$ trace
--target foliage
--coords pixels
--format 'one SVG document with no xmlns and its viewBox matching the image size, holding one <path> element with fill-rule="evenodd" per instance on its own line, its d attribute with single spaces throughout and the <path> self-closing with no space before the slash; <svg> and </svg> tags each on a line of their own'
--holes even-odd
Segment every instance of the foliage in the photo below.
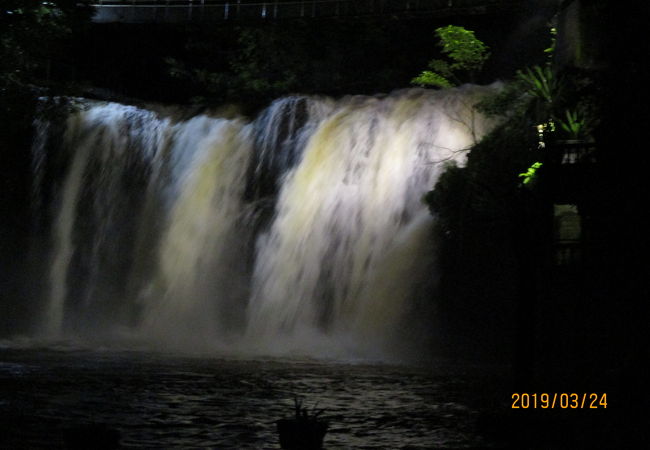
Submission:
<svg viewBox="0 0 650 450">
<path fill-rule="evenodd" d="M 538 155 L 530 150 L 536 148 L 535 136 L 529 133 L 528 128 L 533 122 L 525 116 L 516 116 L 498 126 L 473 147 L 468 156 L 467 165 L 463 168 L 452 167 L 446 170 L 433 190 L 425 198 L 431 210 L 442 218 L 444 223 L 449 225 L 449 229 L 458 232 L 457 227 L 461 225 L 461 216 L 473 223 L 493 226 L 506 226 L 513 215 L 512 208 L 519 191 L 519 180 L 511 175 L 524 171 L 534 163 Z"/>
<path fill-rule="evenodd" d="M 522 183 L 524 185 L 532 185 L 535 180 L 538 169 L 542 167 L 543 163 L 541 162 L 534 162 L 527 170 L 527 171 L 519 174 L 519 177 L 523 178 Z"/>
<path fill-rule="evenodd" d="M 49 65 L 53 56 L 63 53 L 66 40 L 71 37 L 73 29 L 89 18 L 90 10 L 83 7 L 84 1 L 69 0 L 34 1 L 21 0 L 5 0 L 0 11 L 0 21 L 3 30 L 0 39 L 0 82 L 5 90 L 8 85 L 21 86 L 47 81 Z"/>
<path fill-rule="evenodd" d="M 599 101 L 604 95 L 596 73 L 571 69 L 553 70 L 549 64 L 521 69 L 497 92 L 484 98 L 476 107 L 485 114 L 502 118 L 500 125 L 470 150 L 466 167 L 451 167 L 442 174 L 433 190 L 426 195 L 425 200 L 436 219 L 437 234 L 440 240 L 441 294 L 437 297 L 441 302 L 451 304 L 465 316 L 486 304 L 492 305 L 509 297 L 512 306 L 524 298 L 544 253 L 542 249 L 553 237 L 548 225 L 548 192 L 536 186 L 536 182 L 543 179 L 546 167 L 542 163 L 544 140 L 561 139 L 566 136 L 584 138 L 590 135 L 602 110 Z M 553 41 L 546 53 L 551 57 L 554 46 Z"/>
<path fill-rule="evenodd" d="M 523 83 L 528 93 L 551 106 L 559 94 L 559 88 L 560 84 L 549 66 L 541 67 L 538 65 L 526 69 L 517 71 L 517 79 Z"/>
<path fill-rule="evenodd" d="M 450 67 L 453 70 L 480 70 L 485 62 L 489 57 L 488 47 L 481 41 L 476 38 L 473 31 L 467 30 L 462 27 L 450 25 L 446 27 L 438 28 L 436 31 L 439 37 L 443 48 L 442 52 L 448 55 L 453 62 Z"/>
<path fill-rule="evenodd" d="M 56 62 L 64 54 L 74 31 L 87 22 L 90 16 L 90 9 L 83 7 L 86 2 L 74 0 L 31 1 L 26 0 L 5 0 L 0 8 L 0 24 L 2 31 L 0 38 L 0 127 L 6 143 L 29 133 L 36 97 L 48 94 L 53 89 L 64 91 L 63 82 L 58 82 L 53 73 Z"/>
<path fill-rule="evenodd" d="M 556 47 L 556 42 L 557 30 L 554 26 L 549 29 L 549 33 L 551 37 L 550 40 L 550 45 L 545 50 L 544 48 L 544 53 L 546 53 L 549 59 L 549 60 L 553 57 Z"/>
<path fill-rule="evenodd" d="M 517 71 L 514 78 L 494 94 L 487 96 L 475 106 L 480 111 L 489 116 L 499 116 L 507 119 L 480 142 L 471 149 L 466 169 L 450 170 L 441 177 L 434 190 L 427 195 L 426 200 L 433 212 L 441 214 L 443 224 L 451 218 L 451 230 L 460 226 L 463 221 L 456 219 L 463 215 L 476 215 L 482 210 L 488 214 L 477 222 L 487 223 L 488 216 L 513 217 L 504 212 L 517 202 L 521 186 L 532 187 L 542 166 L 535 148 L 543 148 L 545 139 L 550 135 L 554 138 L 562 138 L 562 132 L 572 138 L 587 137 L 596 124 L 598 104 L 594 99 L 599 98 L 598 85 L 592 75 L 574 71 L 554 72 L 549 65 L 541 66 L 537 65 Z M 474 206 L 470 207 L 454 204 L 459 195 Z M 554 46 L 554 38 L 546 52 L 552 54 Z M 452 177 L 455 191 L 449 188 Z M 550 29 L 553 36 L 556 30 Z"/>
<path fill-rule="evenodd" d="M 197 57 L 191 64 L 172 58 L 167 58 L 170 75 L 176 78 L 190 81 L 197 86 L 202 96 L 193 100 L 200 102 L 210 102 L 236 101 L 244 99 L 258 99 L 263 102 L 298 89 L 302 80 L 306 79 L 309 66 L 302 62 L 311 60 L 306 53 L 306 47 L 296 39 L 296 35 L 286 29 L 277 27 L 240 27 L 235 30 L 237 35 L 233 48 L 222 66 L 211 66 L 210 61 L 202 62 Z"/>
<path fill-rule="evenodd" d="M 449 25 L 435 29 L 439 40 L 438 45 L 442 48 L 441 52 L 446 56 L 447 60 L 435 59 L 429 62 L 428 66 L 430 70 L 425 70 L 418 76 L 412 79 L 411 83 L 419 86 L 448 87 L 460 84 L 465 75 L 472 82 L 490 55 L 488 46 L 474 36 L 474 32 L 459 26 Z"/>
<path fill-rule="evenodd" d="M 167 54 L 167 73 L 180 82 L 179 87 L 188 92 L 186 97 L 202 96 L 196 100 L 210 103 L 237 102 L 247 105 L 261 105 L 280 96 L 294 93 L 309 94 L 326 94 L 336 96 L 348 94 L 372 94 L 390 91 L 408 81 L 415 65 L 409 54 L 403 51 L 403 44 L 391 38 L 402 32 L 411 22 L 389 22 L 369 19 L 360 23 L 352 18 L 338 21 L 324 21 L 296 20 L 289 28 L 276 23 L 250 24 L 234 28 L 230 27 L 203 29 L 200 44 L 197 39 L 187 40 L 182 53 Z M 417 33 L 429 33 L 422 26 Z"/>
<path fill-rule="evenodd" d="M 38 97 L 64 92 L 63 84 L 53 77 L 52 68 L 60 55 L 64 54 L 75 29 L 89 17 L 89 10 L 80 6 L 83 2 L 75 0 L 36 1 L 32 0 L 3 0 L 0 13 L 0 139 L 3 164 L 0 173 L 0 204 L 7 206 L 7 210 L 13 212 L 6 218 L 12 230 L 24 230 L 28 212 L 30 185 L 30 154 L 28 150 L 31 143 L 32 123 Z"/>
<path fill-rule="evenodd" d="M 560 72 L 552 69 L 550 59 L 544 66 L 537 65 L 518 70 L 513 80 L 500 92 L 488 97 L 477 105 L 478 109 L 489 115 L 512 117 L 514 115 L 524 115 L 533 120 L 538 133 L 539 143 L 538 147 L 544 147 L 544 141 L 550 135 L 556 138 L 568 137 L 572 139 L 587 138 L 597 123 L 596 119 L 598 107 L 596 99 L 600 94 L 594 91 L 595 82 L 592 74 L 568 71 Z M 555 50 L 557 30 L 553 26 L 550 30 L 550 46 L 543 50 L 551 59 Z"/>
<path fill-rule="evenodd" d="M 537 149 L 539 126 L 549 131 L 553 124 L 546 124 L 550 111 L 557 107 L 558 80 L 549 68 L 534 67 L 522 70 L 493 95 L 486 96 L 476 107 L 485 114 L 502 118 L 499 125 L 472 148 L 469 154 L 466 167 L 449 169 L 443 173 L 433 190 L 427 194 L 425 200 L 437 218 L 438 233 L 442 241 L 441 264 L 444 269 L 441 282 L 442 296 L 447 302 L 460 303 L 463 310 L 472 311 L 487 302 L 492 305 L 499 304 L 503 311 L 509 311 L 521 293 L 522 266 L 535 252 L 530 250 L 540 241 L 539 230 L 543 220 L 539 220 L 538 193 L 533 187 L 542 167 Z"/>
<path fill-rule="evenodd" d="M 438 73 L 430 71 L 424 71 L 417 77 L 413 78 L 412 83 L 421 86 L 430 86 L 442 88 L 452 87 L 453 85 L 448 79 Z"/>
<path fill-rule="evenodd" d="M 513 81 L 506 84 L 503 90 L 485 98 L 476 107 L 486 115 L 510 117 L 517 116 L 527 116 L 539 133 L 541 147 L 544 145 L 544 139 L 555 138 L 583 139 L 588 137 L 596 126 L 601 93 L 597 91 L 598 84 L 589 74 L 567 72 L 560 74 L 554 73 L 550 67 L 534 66 L 518 71 Z"/>
<path fill-rule="evenodd" d="M 520 275 L 520 251 L 528 246 L 518 236 L 530 229 L 526 212 L 531 206 L 529 199 L 535 192 L 520 187 L 519 179 L 512 176 L 527 169 L 537 156 L 533 150 L 536 141 L 526 128 L 532 123 L 525 116 L 514 116 L 491 132 L 472 148 L 465 167 L 451 167 L 441 175 L 433 191 L 429 192 L 425 199 L 436 220 L 436 232 L 439 244 L 440 292 L 436 292 L 436 301 L 444 308 L 462 315 L 471 314 L 476 318 L 469 321 L 473 327 L 487 319 L 491 327 L 505 325 L 519 294 L 517 281 Z M 462 328 L 455 331 L 463 336 L 476 330 Z M 492 314 L 495 310 L 499 311 L 498 318 Z"/>
<path fill-rule="evenodd" d="M 553 70 L 549 61 L 545 66 L 536 65 L 519 70 L 515 74 L 514 80 L 510 81 L 502 91 L 486 98 L 477 105 L 478 109 L 489 115 L 511 117 L 515 115 L 524 115 L 532 120 L 538 133 L 538 147 L 544 147 L 546 138 L 550 135 L 555 135 L 557 123 L 561 132 L 572 138 L 586 137 L 591 130 L 592 121 L 589 117 L 594 115 L 593 94 L 581 87 L 590 83 L 587 78 L 572 74 L 560 74 Z M 555 49 L 557 29 L 550 28 L 551 43 L 544 51 L 551 58 Z"/>
<path fill-rule="evenodd" d="M 560 126 L 568 135 L 572 139 L 577 139 L 582 137 L 588 127 L 588 118 L 584 114 L 577 110 L 570 110 L 569 109 L 565 110 L 565 120 L 561 118 L 556 119 Z"/>
<path fill-rule="evenodd" d="M 547 124 L 551 120 L 562 90 L 562 81 L 552 71 L 549 66 L 541 67 L 537 65 L 517 71 L 514 80 L 508 82 L 503 90 L 487 97 L 477 104 L 479 110 L 491 116 L 502 116 L 525 115 L 532 119 L 536 124 Z"/>
<path fill-rule="evenodd" d="M 520 116 L 524 114 L 530 99 L 525 95 L 525 90 L 521 82 L 517 80 L 513 80 L 504 84 L 503 88 L 483 97 L 475 106 L 480 112 L 490 117 L 508 117 L 517 115 Z"/>
<path fill-rule="evenodd" d="M 299 46 L 292 44 L 286 31 L 279 29 L 273 29 L 270 33 L 258 28 L 242 29 L 238 39 L 239 51 L 230 64 L 232 72 L 236 75 L 237 88 L 246 91 L 250 92 L 254 95 L 279 95 L 297 88 L 298 82 L 302 77 L 302 69 L 294 64 L 294 60 L 304 54 L 304 50 Z"/>
</svg>

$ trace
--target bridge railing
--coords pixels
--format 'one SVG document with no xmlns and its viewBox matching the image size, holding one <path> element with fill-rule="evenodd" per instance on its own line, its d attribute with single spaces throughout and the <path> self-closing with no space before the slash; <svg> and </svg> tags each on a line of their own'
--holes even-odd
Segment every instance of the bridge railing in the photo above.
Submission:
<svg viewBox="0 0 650 450">
<path fill-rule="evenodd" d="M 135 23 L 158 22 L 215 21 L 242 20 L 272 20 L 283 19 L 393 14 L 408 13 L 414 14 L 431 12 L 470 9 L 474 12 L 479 13 L 488 8 L 518 2 L 502 0 L 343 0 L 259 1 L 187 0 L 96 0 L 90 4 L 96 8 L 94 22 L 130 22 Z"/>
</svg>

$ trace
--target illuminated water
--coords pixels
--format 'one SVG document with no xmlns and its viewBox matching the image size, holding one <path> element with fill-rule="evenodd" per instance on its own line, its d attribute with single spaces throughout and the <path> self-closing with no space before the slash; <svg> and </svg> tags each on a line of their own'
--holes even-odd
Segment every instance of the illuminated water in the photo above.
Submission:
<svg viewBox="0 0 650 450">
<path fill-rule="evenodd" d="M 433 219 L 421 199 L 448 164 L 463 164 L 468 149 L 490 126 L 471 106 L 490 88 L 468 86 L 444 91 L 409 90 L 382 97 L 351 97 L 337 100 L 301 97 L 280 98 L 251 121 L 214 115 L 181 116 L 112 103 L 87 103 L 68 118 L 62 143 L 46 146 L 47 133 L 42 132 L 36 145 L 38 192 L 55 192 L 48 204 L 36 202 L 50 224 L 49 281 L 42 307 L 40 335 L 52 339 L 85 338 L 97 342 L 130 340 L 154 348 L 233 352 L 238 354 L 305 355 L 334 358 L 365 357 L 409 359 L 427 348 L 433 308 L 432 293 L 436 280 Z"/>
</svg>

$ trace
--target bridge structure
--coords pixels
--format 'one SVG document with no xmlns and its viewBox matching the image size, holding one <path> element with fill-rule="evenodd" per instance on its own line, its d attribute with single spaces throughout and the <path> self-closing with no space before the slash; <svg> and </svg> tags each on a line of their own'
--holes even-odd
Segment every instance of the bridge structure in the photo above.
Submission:
<svg viewBox="0 0 650 450">
<path fill-rule="evenodd" d="M 275 21 L 280 20 L 375 16 L 411 17 L 423 16 L 481 15 L 515 10 L 524 2 L 511 0 L 331 0 L 257 1 L 237 0 L 233 1 L 213 0 L 91 0 L 91 6 L 96 9 L 92 20 L 97 23 L 166 23 L 252 21 Z"/>
</svg>

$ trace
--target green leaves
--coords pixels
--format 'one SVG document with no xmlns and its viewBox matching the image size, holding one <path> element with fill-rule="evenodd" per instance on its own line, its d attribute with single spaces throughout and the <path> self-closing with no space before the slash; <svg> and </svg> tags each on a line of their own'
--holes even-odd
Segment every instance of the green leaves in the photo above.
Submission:
<svg viewBox="0 0 650 450">
<path fill-rule="evenodd" d="M 530 94 L 550 104 L 552 103 L 559 93 L 559 84 L 557 79 L 551 70 L 549 66 L 541 67 L 537 65 L 527 69 L 517 71 L 517 79 L 523 82 Z"/>
<path fill-rule="evenodd" d="M 542 167 L 543 163 L 539 162 L 534 162 L 527 170 L 527 171 L 518 175 L 519 177 L 523 178 L 522 185 L 531 185 L 535 179 L 536 175 L 538 169 Z"/>
<path fill-rule="evenodd" d="M 466 76 L 470 82 L 482 68 L 485 62 L 490 57 L 489 49 L 484 43 L 475 37 L 474 32 L 459 26 L 450 25 L 436 29 L 436 34 L 439 40 L 438 44 L 442 49 L 441 51 L 449 60 L 434 59 L 427 64 L 431 70 L 425 70 L 418 76 L 412 79 L 411 84 L 444 88 L 461 84 L 461 80 Z"/>
<path fill-rule="evenodd" d="M 474 32 L 459 26 L 450 25 L 436 29 L 436 33 L 440 40 L 440 45 L 443 53 L 447 55 L 453 61 L 450 67 L 453 70 L 479 71 L 485 62 L 490 56 L 489 49 L 484 43 L 475 37 Z"/>
<path fill-rule="evenodd" d="M 517 81 L 523 85 L 525 92 L 535 100 L 532 110 L 536 112 L 536 120 L 546 123 L 557 123 L 561 129 L 572 139 L 582 138 L 589 132 L 590 124 L 590 117 L 580 103 L 570 102 L 563 95 L 567 90 L 565 81 L 554 74 L 549 66 L 542 67 L 536 66 L 517 71 Z"/>
<path fill-rule="evenodd" d="M 568 108 L 565 112 L 565 119 L 556 119 L 562 129 L 568 134 L 571 139 L 578 139 L 583 137 L 588 126 L 587 116 L 578 110 L 570 110 Z"/>
<path fill-rule="evenodd" d="M 555 27 L 551 27 L 549 31 L 550 36 L 551 36 L 549 48 L 544 49 L 544 53 L 546 53 L 550 60 L 550 58 L 552 58 L 556 48 L 556 42 L 557 30 Z"/>
<path fill-rule="evenodd" d="M 21 86 L 37 85 L 47 81 L 48 61 L 65 52 L 65 43 L 72 37 L 72 29 L 85 23 L 90 18 L 91 10 L 82 6 L 88 1 L 64 0 L 41 1 L 3 0 L 3 5 L 0 9 L 0 22 L 3 27 L 0 40 L 0 86 L 11 86 L 11 89 Z"/>
<path fill-rule="evenodd" d="M 423 71 L 419 76 L 412 79 L 411 83 L 422 87 L 426 86 L 430 86 L 442 88 L 452 87 L 453 85 L 450 81 L 441 75 L 437 73 L 430 71 Z"/>
</svg>

